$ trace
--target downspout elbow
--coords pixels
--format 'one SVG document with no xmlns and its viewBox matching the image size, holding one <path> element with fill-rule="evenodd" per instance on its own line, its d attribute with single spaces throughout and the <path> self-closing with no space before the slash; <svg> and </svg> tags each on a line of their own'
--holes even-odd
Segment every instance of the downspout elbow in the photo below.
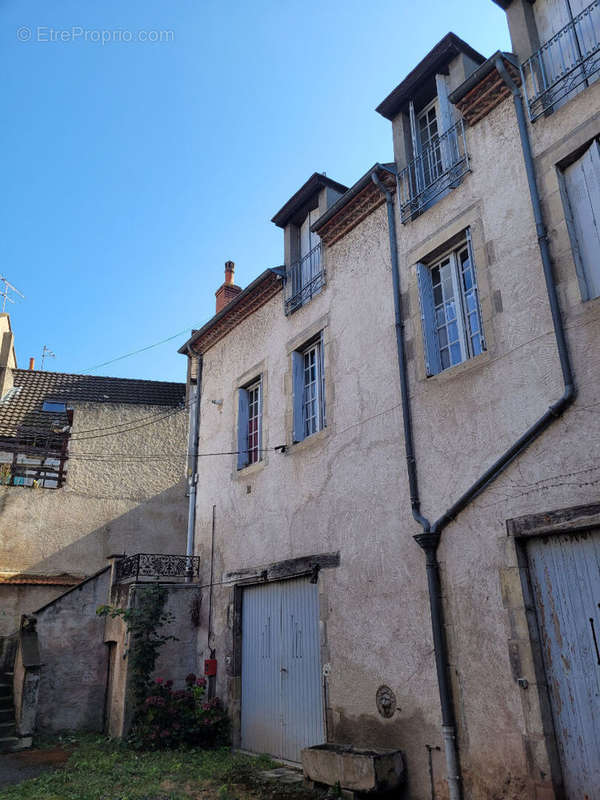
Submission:
<svg viewBox="0 0 600 800">
<path fill-rule="evenodd" d="M 556 417 L 559 417 L 569 406 L 573 404 L 577 396 L 577 391 L 576 386 L 572 383 L 566 383 L 563 394 L 560 399 L 549 407 L 549 411 Z"/>
<path fill-rule="evenodd" d="M 371 174 L 371 178 L 373 182 L 380 191 L 385 197 L 387 203 L 390 204 L 392 203 L 392 197 L 391 192 L 384 186 L 375 170 Z"/>
<path fill-rule="evenodd" d="M 519 88 L 510 75 L 505 66 L 503 58 L 501 56 L 497 56 L 494 61 L 495 67 L 507 87 L 511 92 L 514 97 L 521 97 L 521 93 Z"/>
</svg>

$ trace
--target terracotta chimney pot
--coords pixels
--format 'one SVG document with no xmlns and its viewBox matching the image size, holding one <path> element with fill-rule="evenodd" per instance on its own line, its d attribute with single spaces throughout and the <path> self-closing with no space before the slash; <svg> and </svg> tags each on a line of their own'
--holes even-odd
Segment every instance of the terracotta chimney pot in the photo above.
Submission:
<svg viewBox="0 0 600 800">
<path fill-rule="evenodd" d="M 221 287 L 215 292 L 216 300 L 216 313 L 218 313 L 226 307 L 237 295 L 241 293 L 242 288 L 234 284 L 234 275 L 235 265 L 233 261 L 227 261 L 225 264 L 225 280 Z"/>
</svg>

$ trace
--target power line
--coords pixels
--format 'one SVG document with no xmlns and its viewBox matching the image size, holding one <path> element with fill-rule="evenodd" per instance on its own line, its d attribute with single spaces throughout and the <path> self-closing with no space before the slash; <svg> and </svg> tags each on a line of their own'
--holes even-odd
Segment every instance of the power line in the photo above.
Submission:
<svg viewBox="0 0 600 800">
<path fill-rule="evenodd" d="M 161 412 L 107 426 L 77 431 L 69 436 L 69 441 L 83 441 L 87 439 L 101 438 L 102 435 L 116 435 L 138 429 L 186 411 L 197 401 L 194 400 L 187 404 L 184 404 L 167 412 Z M 23 434 L 36 434 L 47 436 L 53 433 L 57 435 L 56 431 L 50 431 L 46 429 L 31 428 L 27 427 L 22 429 Z M 112 432 L 94 436 L 81 436 L 80 434 L 85 433 L 96 432 L 97 431 L 110 431 Z M 142 425 L 138 425 L 144 420 L 151 420 Z M 119 428 L 119 430 L 111 430 L 114 428 Z"/>
<path fill-rule="evenodd" d="M 159 460 L 181 458 L 196 457 L 200 458 L 207 457 L 238 455 L 249 451 L 220 451 L 201 453 L 188 453 L 138 454 L 108 453 L 69 453 L 68 460 L 73 460 L 109 462 L 117 460 L 120 463 L 130 461 Z M 258 453 L 281 451 L 284 447 L 283 445 L 278 447 L 262 448 L 258 449 Z"/>
<path fill-rule="evenodd" d="M 79 372 L 78 374 L 84 374 L 127 358 L 149 350 L 162 345 L 182 336 L 187 333 L 189 334 L 190 330 L 194 329 L 194 326 L 190 326 L 166 338 L 154 343 L 106 361 L 87 368 Z"/>
</svg>

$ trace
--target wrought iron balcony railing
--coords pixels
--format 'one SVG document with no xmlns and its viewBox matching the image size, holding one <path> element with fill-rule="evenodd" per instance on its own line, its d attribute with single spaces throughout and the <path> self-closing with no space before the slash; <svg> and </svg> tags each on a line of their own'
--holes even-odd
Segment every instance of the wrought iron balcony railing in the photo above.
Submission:
<svg viewBox="0 0 600 800">
<path fill-rule="evenodd" d="M 570 94 L 580 86 L 598 78 L 600 71 L 600 0 L 595 0 L 577 15 L 528 59 L 521 66 L 522 78 L 531 122 L 553 109 Z"/>
<path fill-rule="evenodd" d="M 325 283 L 325 272 L 322 266 L 321 253 L 321 242 L 311 249 L 307 254 L 287 268 L 286 275 L 284 300 L 286 316 L 309 302 L 316 293 L 320 292 Z"/>
<path fill-rule="evenodd" d="M 148 579 L 166 579 L 194 577 L 199 575 L 200 563 L 200 558 L 182 555 L 158 554 L 149 554 L 142 553 L 122 558 L 115 565 L 115 583 L 122 583 L 130 580 L 134 581 Z"/>
<path fill-rule="evenodd" d="M 446 191 L 457 186 L 462 178 L 470 169 L 463 120 L 461 119 L 446 131 L 432 140 L 429 145 L 400 172 L 398 176 L 401 217 L 401 221 L 405 223 L 429 207 L 434 199 Z"/>
</svg>

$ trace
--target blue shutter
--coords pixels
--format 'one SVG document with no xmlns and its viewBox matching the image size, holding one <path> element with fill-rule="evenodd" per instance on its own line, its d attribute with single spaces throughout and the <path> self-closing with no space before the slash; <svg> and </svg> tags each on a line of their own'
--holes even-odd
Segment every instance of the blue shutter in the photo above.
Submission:
<svg viewBox="0 0 600 800">
<path fill-rule="evenodd" d="M 246 390 L 242 388 L 238 392 L 238 417 L 237 440 L 237 447 L 238 453 L 237 468 L 241 469 L 248 465 L 249 461 L 248 448 L 248 421 L 249 416 L 248 401 L 248 394 Z"/>
<path fill-rule="evenodd" d="M 298 442 L 304 440 L 304 354 L 295 350 L 292 354 L 292 370 L 293 392 L 293 441 Z"/>
<path fill-rule="evenodd" d="M 485 333 L 483 329 L 483 322 L 479 294 L 478 282 L 473 254 L 472 238 L 471 235 L 470 228 L 466 228 L 466 234 L 468 251 L 472 272 L 474 285 L 475 297 L 476 298 L 479 321 L 480 334 L 482 350 L 487 350 L 485 338 Z"/>
<path fill-rule="evenodd" d="M 324 336 L 323 331 L 321 331 L 319 340 L 320 380 L 321 418 L 321 428 L 326 428 L 326 403 L 324 357 Z"/>
<path fill-rule="evenodd" d="M 417 263 L 417 269 L 423 338 L 427 376 L 431 376 L 441 371 L 441 364 L 437 336 L 437 329 L 435 323 L 435 316 L 431 272 L 428 267 L 421 263 Z"/>
</svg>

